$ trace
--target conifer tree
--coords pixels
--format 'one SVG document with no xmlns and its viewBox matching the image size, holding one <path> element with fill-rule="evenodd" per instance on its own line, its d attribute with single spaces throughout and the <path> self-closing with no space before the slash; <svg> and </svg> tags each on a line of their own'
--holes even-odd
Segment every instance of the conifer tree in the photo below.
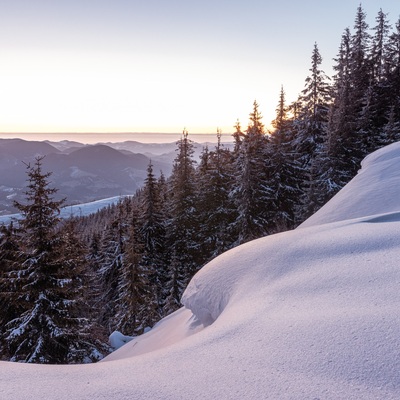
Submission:
<svg viewBox="0 0 400 400">
<path fill-rule="evenodd" d="M 328 129 L 329 133 L 327 139 L 325 149 L 328 156 L 322 166 L 321 182 L 325 182 L 325 192 L 328 199 L 338 192 L 354 175 L 354 171 L 356 167 L 358 158 L 353 156 L 354 150 L 354 140 L 356 128 L 356 120 L 354 117 L 355 109 L 352 100 L 352 80 L 350 55 L 351 53 L 351 34 L 349 29 L 347 28 L 342 36 L 339 52 L 336 60 L 333 92 L 334 94 L 334 100 L 330 111 Z"/>
<path fill-rule="evenodd" d="M 305 178 L 303 169 L 298 159 L 293 142 L 293 127 L 289 119 L 287 107 L 285 103 L 285 93 L 282 86 L 276 111 L 276 117 L 272 124 L 275 129 L 270 136 L 270 141 L 271 153 L 270 151 L 271 177 L 272 187 L 275 194 L 274 209 L 275 207 L 275 223 L 274 231 L 277 232 L 294 228 L 297 223 L 297 216 L 302 182 Z"/>
<path fill-rule="evenodd" d="M 163 315 L 162 311 L 166 296 L 164 287 L 167 280 L 167 259 L 165 218 L 163 213 L 163 209 L 162 186 L 157 180 L 153 172 L 153 166 L 150 161 L 147 171 L 147 176 L 145 180 L 144 185 L 140 208 L 140 236 L 143 243 L 143 253 L 141 263 L 148 282 L 147 310 L 146 313 L 147 325 L 151 326 L 160 319 Z M 162 176 L 161 183 L 165 179 Z"/>
<path fill-rule="evenodd" d="M 371 37 L 368 31 L 369 27 L 366 21 L 366 15 L 360 4 L 357 10 L 354 26 L 354 33 L 351 38 L 350 57 L 350 69 L 352 89 L 350 93 L 350 99 L 352 106 L 352 112 L 353 118 L 356 122 L 356 128 L 353 133 L 351 143 L 347 143 L 350 153 L 351 161 L 353 165 L 352 176 L 355 175 L 360 165 L 361 160 L 367 155 L 370 150 L 369 141 L 370 132 L 367 128 L 369 124 L 370 113 L 369 104 L 371 97 L 372 69 L 368 51 L 371 45 Z"/>
<path fill-rule="evenodd" d="M 371 59 L 372 75 L 372 82 L 379 83 L 384 79 L 385 75 L 385 69 L 387 57 L 386 55 L 388 36 L 389 36 L 390 26 L 387 19 L 387 15 L 380 9 L 376 18 L 376 25 L 373 29 L 375 33 L 372 39 Z"/>
<path fill-rule="evenodd" d="M 104 309 L 103 298 L 103 283 L 100 279 L 101 257 L 102 257 L 100 239 L 101 232 L 93 232 L 90 240 L 88 243 L 88 250 L 86 255 L 87 267 L 86 273 L 88 278 L 88 297 L 87 301 L 90 308 L 93 319 L 97 322 L 101 321 Z M 104 335 L 108 334 L 107 330 L 104 330 Z M 90 225 L 89 220 L 88 223 Z"/>
<path fill-rule="evenodd" d="M 233 225 L 236 232 L 237 238 L 236 244 L 244 243 L 257 237 L 261 237 L 269 232 L 269 226 L 272 222 L 273 218 L 271 215 L 271 201 L 274 195 L 272 190 L 268 183 L 266 161 L 267 157 L 266 153 L 267 143 L 261 114 L 256 100 L 253 104 L 253 110 L 250 116 L 250 122 L 245 134 L 241 142 L 239 150 L 236 155 L 234 177 L 235 180 L 231 194 L 236 204 L 238 215 Z"/>
<path fill-rule="evenodd" d="M 200 164 L 197 170 L 197 183 L 199 215 L 200 228 L 199 226 L 198 240 L 201 245 L 201 252 L 203 256 L 201 262 L 203 264 L 231 247 L 234 240 L 231 230 L 231 226 L 235 218 L 235 212 L 233 202 L 229 195 L 233 181 L 232 168 L 232 153 L 227 149 L 223 148 L 221 141 L 221 130 L 217 128 L 217 144 L 214 151 L 209 152 L 207 146 L 203 151 L 201 158 Z"/>
<path fill-rule="evenodd" d="M 238 155 L 237 154 L 239 150 L 243 139 L 245 135 L 244 134 L 242 131 L 241 125 L 238 119 L 235 125 L 234 124 L 235 131 L 232 136 L 233 136 L 234 140 L 234 155 Z"/>
<path fill-rule="evenodd" d="M 4 338 L 6 352 L 11 361 L 19 361 L 45 363 L 57 363 L 80 362 L 96 358 L 99 354 L 95 340 L 91 340 L 86 319 L 81 314 L 83 303 L 81 282 L 79 278 L 79 272 L 64 254 L 65 249 L 63 239 L 59 233 L 59 212 L 64 200 L 55 201 L 53 197 L 57 190 L 49 187 L 49 173 L 42 173 L 42 157 L 37 157 L 34 166 L 27 164 L 28 185 L 26 193 L 26 204 L 14 202 L 23 217 L 19 222 L 22 234 L 19 244 L 21 255 L 9 275 L 11 279 L 16 279 L 20 292 L 18 298 L 21 312 L 17 317 L 7 323 Z"/>
<path fill-rule="evenodd" d="M 312 54 L 311 61 L 310 75 L 306 78 L 305 87 L 299 99 L 301 106 L 298 118 L 296 122 L 296 135 L 294 142 L 299 162 L 306 173 L 307 178 L 304 180 L 302 202 L 303 206 L 301 209 L 302 219 L 306 218 L 319 208 L 318 200 L 314 196 L 316 183 L 318 179 L 319 165 L 317 165 L 318 156 L 321 151 L 327 136 L 328 114 L 331 97 L 331 89 L 328 83 L 329 79 L 321 69 L 320 67 L 322 60 L 317 44 L 315 42 Z"/>
<path fill-rule="evenodd" d="M 19 290 L 16 280 L 10 278 L 10 273 L 13 269 L 19 258 L 19 242 L 18 231 L 14 226 L 12 221 L 8 226 L 4 224 L 0 226 L 0 360 L 3 355 L 1 343 L 4 339 L 5 328 L 6 324 L 16 318 L 22 310 L 20 303 L 18 300 Z"/>
<path fill-rule="evenodd" d="M 383 83 L 383 96 L 387 102 L 387 108 L 384 114 L 386 118 L 386 122 L 382 130 L 381 139 L 381 145 L 384 145 L 400 139 L 400 131 L 399 127 L 400 123 L 400 18 L 396 21 L 394 30 L 389 36 L 386 44 L 385 59 L 385 80 Z"/>
<path fill-rule="evenodd" d="M 101 297 L 99 300 L 99 306 L 102 311 L 99 319 L 100 324 L 104 326 L 110 335 L 116 329 L 114 317 L 116 313 L 116 304 L 118 297 L 118 282 L 123 263 L 123 259 L 126 249 L 127 231 L 128 227 L 126 210 L 122 201 L 117 204 L 117 211 L 113 219 L 104 230 L 101 242 L 100 257 L 100 262 L 101 266 L 98 272 L 98 279 L 101 284 Z"/>
<path fill-rule="evenodd" d="M 185 288 L 192 276 L 196 273 L 199 268 L 199 248 L 196 236 L 198 230 L 197 217 L 197 209 L 195 185 L 195 162 L 193 158 L 193 143 L 188 137 L 188 131 L 184 129 L 181 140 L 177 142 L 178 148 L 178 153 L 175 159 L 169 187 L 169 207 L 171 217 L 167 226 L 168 245 L 170 253 L 169 280 L 167 286 L 169 294 L 166 301 L 165 312 L 168 313 L 178 308 L 180 303 L 180 298 Z"/>
<path fill-rule="evenodd" d="M 79 313 L 79 330 L 75 332 L 76 338 L 76 343 L 72 345 L 74 349 L 73 355 L 69 361 L 90 362 L 102 357 L 100 355 L 106 355 L 110 350 L 107 344 L 108 338 L 107 332 L 98 322 L 98 312 L 97 305 L 94 300 L 98 293 L 98 287 L 94 284 L 93 279 L 92 272 L 89 267 L 87 256 L 88 253 L 87 248 L 83 241 L 78 238 L 77 221 L 75 218 L 71 217 L 63 221 L 58 231 L 62 242 L 62 258 L 63 268 L 70 273 L 70 278 L 74 284 L 70 286 L 69 296 L 76 299 L 76 308 Z"/>
<path fill-rule="evenodd" d="M 141 334 L 147 326 L 152 326 L 154 322 L 154 315 L 156 311 L 156 295 L 152 290 L 150 285 L 148 268 L 142 264 L 143 250 L 143 242 L 140 236 L 139 229 L 138 216 L 139 212 L 138 207 L 134 207 L 131 214 L 131 218 L 124 252 L 122 256 L 121 263 L 118 273 L 118 279 L 115 303 L 115 314 L 112 319 L 114 328 L 127 335 L 137 334 Z"/>
<path fill-rule="evenodd" d="M 328 118 L 328 113 L 331 96 L 331 89 L 328 81 L 330 80 L 320 68 L 322 60 L 317 44 L 315 42 L 312 54 L 311 61 L 310 76 L 307 77 L 305 86 L 299 99 L 301 103 L 301 109 L 297 124 L 298 128 L 298 133 L 296 137 L 297 146 L 297 150 L 302 160 L 303 167 L 307 169 L 311 166 L 320 148 L 321 144 L 325 141 Z"/>
</svg>

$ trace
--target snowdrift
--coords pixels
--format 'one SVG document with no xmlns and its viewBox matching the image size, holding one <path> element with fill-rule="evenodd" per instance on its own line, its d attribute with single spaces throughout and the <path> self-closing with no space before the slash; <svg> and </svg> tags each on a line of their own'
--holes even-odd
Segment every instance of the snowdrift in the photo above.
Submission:
<svg viewBox="0 0 400 400">
<path fill-rule="evenodd" d="M 97 364 L 77 366 L 42 366 L 0 363 L 0 398 L 35 399 L 252 399 L 396 399 L 400 398 L 400 175 L 400 144 L 394 144 L 371 155 L 364 160 L 360 173 L 328 204 L 296 230 L 253 241 L 223 254 L 204 267 L 191 281 L 182 299 L 184 307 L 158 323 L 150 332 L 134 339 Z"/>
<path fill-rule="evenodd" d="M 400 143 L 395 143 L 371 154 L 364 159 L 361 164 L 362 167 L 357 176 L 321 209 L 301 225 L 301 227 L 311 226 L 315 225 L 377 214 L 390 213 L 400 211 L 399 191 L 400 176 L 399 172 L 400 158 Z"/>
</svg>

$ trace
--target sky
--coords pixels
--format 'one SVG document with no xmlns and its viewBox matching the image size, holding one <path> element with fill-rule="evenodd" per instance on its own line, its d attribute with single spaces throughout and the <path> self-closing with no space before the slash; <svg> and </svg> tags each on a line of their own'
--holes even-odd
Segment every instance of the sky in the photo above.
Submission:
<svg viewBox="0 0 400 400">
<path fill-rule="evenodd" d="M 0 132 L 20 133 L 25 132 L 170 132 L 180 132 L 185 128 L 191 133 L 215 133 L 218 127 L 225 133 L 232 132 L 237 119 L 245 128 L 254 99 L 258 102 L 267 127 L 274 118 L 281 85 L 285 89 L 287 102 L 294 101 L 302 89 L 310 68 L 313 45 L 316 41 L 323 59 L 322 69 L 330 76 L 344 28 L 352 28 L 359 0 L 339 0 L 332 2 L 317 0 L 290 1 L 250 0 L 44 0 L 0 0 Z M 393 25 L 400 15 L 398 0 L 364 0 L 361 5 L 367 14 L 367 22 L 372 26 L 381 7 Z"/>
</svg>

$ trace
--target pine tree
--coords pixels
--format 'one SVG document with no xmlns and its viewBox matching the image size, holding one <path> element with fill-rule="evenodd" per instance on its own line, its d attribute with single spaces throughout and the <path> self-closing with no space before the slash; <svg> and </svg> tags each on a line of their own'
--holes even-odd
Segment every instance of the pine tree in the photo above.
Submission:
<svg viewBox="0 0 400 400">
<path fill-rule="evenodd" d="M 151 326 L 163 316 L 163 311 L 162 311 L 166 296 L 164 288 L 167 280 L 167 259 L 165 217 L 163 213 L 164 200 L 162 196 L 163 184 L 158 182 L 153 172 L 153 166 L 151 161 L 148 166 L 146 179 L 144 185 L 140 209 L 140 236 L 143 243 L 143 254 L 141 262 L 148 284 L 148 295 L 146 301 L 146 305 L 147 309 L 146 314 L 147 325 Z M 163 182 L 163 177 L 160 181 Z"/>
<path fill-rule="evenodd" d="M 358 157 L 354 155 L 354 140 L 356 128 L 355 113 L 354 103 L 352 101 L 352 77 L 350 64 L 351 44 L 351 34 L 348 27 L 343 34 L 338 55 L 334 69 L 337 73 L 334 77 L 334 100 L 330 112 L 326 148 L 327 158 L 322 166 L 321 182 L 326 182 L 325 188 L 326 198 L 328 199 L 338 192 L 353 176 L 357 167 Z"/>
<path fill-rule="evenodd" d="M 18 300 L 19 288 L 15 279 L 10 279 L 10 273 L 19 259 L 19 242 L 18 231 L 14 226 L 13 221 L 7 226 L 3 224 L 0 227 L 0 343 L 4 341 L 5 326 L 19 315 L 22 310 L 20 303 Z M 0 360 L 3 355 L 3 351 L 0 351 Z"/>
<path fill-rule="evenodd" d="M 295 147 L 293 144 L 293 128 L 288 115 L 288 110 L 285 103 L 285 93 L 282 86 L 276 111 L 276 117 L 272 124 L 275 129 L 270 136 L 270 145 L 271 149 L 270 154 L 271 183 L 275 196 L 274 206 L 275 210 L 275 225 L 274 232 L 283 231 L 294 228 L 297 224 L 298 203 L 301 196 L 301 183 L 305 178 L 304 173 L 295 151 Z"/>
<path fill-rule="evenodd" d="M 301 212 L 303 220 L 313 213 L 321 206 L 315 196 L 317 182 L 319 178 L 319 165 L 317 165 L 318 156 L 326 140 L 327 134 L 328 116 L 331 97 L 331 88 L 329 84 L 329 79 L 321 69 L 320 67 L 322 60 L 317 44 L 315 42 L 312 54 L 311 61 L 310 76 L 306 77 L 305 86 L 299 99 L 301 105 L 301 109 L 296 124 L 296 135 L 294 142 L 299 161 L 307 176 L 302 189 L 303 191 Z"/>
<path fill-rule="evenodd" d="M 353 165 L 352 176 L 354 176 L 359 168 L 361 160 L 367 155 L 370 150 L 369 139 L 370 132 L 368 128 L 370 115 L 370 110 L 369 106 L 371 99 L 372 69 L 368 51 L 371 45 L 371 37 L 368 31 L 369 26 L 366 22 L 366 15 L 360 4 L 357 10 L 354 26 L 354 33 L 351 38 L 350 57 L 350 70 L 352 89 L 350 93 L 350 99 L 352 106 L 352 112 L 353 118 L 356 122 L 356 128 L 353 133 L 351 143 L 348 143 L 348 151 L 350 151 L 350 157 Z"/>
<path fill-rule="evenodd" d="M 233 136 L 234 140 L 234 155 L 237 155 L 239 151 L 242 141 L 245 135 L 242 131 L 241 125 L 238 119 L 235 125 L 234 124 L 235 131 L 232 136 Z"/>
<path fill-rule="evenodd" d="M 387 20 L 387 15 L 380 9 L 376 18 L 376 25 L 373 29 L 375 33 L 372 39 L 371 59 L 372 75 L 372 81 L 379 83 L 384 79 L 385 75 L 385 70 L 387 57 L 386 54 L 387 44 L 390 28 L 390 26 Z"/>
<path fill-rule="evenodd" d="M 92 312 L 93 317 L 96 322 L 100 321 L 102 317 L 103 312 L 102 293 L 102 283 L 99 278 L 99 271 L 101 267 L 101 256 L 100 233 L 94 232 L 91 237 L 90 241 L 88 243 L 88 251 L 86 255 L 88 283 L 89 288 L 88 293 L 89 293 L 88 304 Z"/>
<path fill-rule="evenodd" d="M 148 268 L 144 267 L 142 263 L 143 251 L 143 243 L 139 233 L 138 212 L 138 208 L 134 207 L 131 214 L 131 218 L 124 252 L 122 256 L 121 263 L 119 270 L 117 288 L 117 295 L 115 301 L 115 314 L 113 317 L 113 327 L 117 330 L 129 335 L 142 333 L 146 327 L 154 323 L 154 315 L 156 308 L 156 295 L 152 290 L 150 285 Z"/>
<path fill-rule="evenodd" d="M 77 221 L 75 218 L 70 217 L 69 219 L 62 221 L 62 224 L 58 231 L 61 238 L 62 246 L 62 258 L 63 268 L 69 272 L 69 278 L 73 283 L 70 287 L 69 296 L 76 299 L 76 308 L 79 313 L 79 319 L 80 325 L 78 330 L 74 333 L 76 337 L 76 341 L 71 347 L 73 350 L 69 358 L 69 362 L 88 362 L 97 360 L 110 351 L 109 347 L 106 343 L 108 339 L 107 333 L 103 327 L 98 324 L 97 319 L 98 315 L 98 311 L 94 306 L 94 297 L 98 295 L 97 286 L 93 285 L 93 278 L 87 257 L 88 251 L 86 245 L 78 238 Z"/>
<path fill-rule="evenodd" d="M 236 245 L 270 233 L 269 232 L 269 227 L 273 219 L 271 215 L 271 204 L 274 194 L 271 188 L 268 184 L 267 165 L 266 160 L 268 156 L 266 155 L 267 141 L 261 114 L 256 100 L 253 104 L 253 110 L 250 116 L 250 122 L 236 155 L 234 177 L 235 181 L 231 193 L 237 208 L 238 215 L 233 225 L 236 232 L 237 238 Z"/>
<path fill-rule="evenodd" d="M 169 187 L 169 198 L 168 205 L 171 217 L 167 226 L 168 245 L 170 253 L 169 280 L 167 285 L 169 294 L 166 300 L 165 312 L 168 313 L 178 308 L 180 303 L 180 298 L 185 288 L 189 281 L 199 268 L 199 247 L 196 239 L 196 235 L 198 230 L 197 215 L 197 207 L 195 185 L 195 162 L 193 158 L 193 143 L 188 137 L 188 132 L 185 128 L 181 140 L 177 142 L 178 148 L 178 153 L 175 159 Z"/>
<path fill-rule="evenodd" d="M 15 201 L 15 205 L 22 214 L 22 218 L 19 222 L 22 231 L 20 246 L 21 256 L 9 275 L 11 279 L 16 280 L 20 291 L 18 300 L 21 305 L 21 313 L 14 319 L 7 323 L 4 338 L 7 356 L 13 361 L 52 363 L 80 362 L 95 358 L 99 355 L 95 341 L 90 338 L 86 319 L 82 318 L 81 311 L 83 307 L 82 288 L 79 272 L 64 254 L 65 249 L 63 239 L 59 233 L 59 212 L 64 200 L 55 201 L 53 197 L 57 190 L 49 187 L 48 179 L 51 173 L 42 173 L 42 157 L 37 157 L 34 166 L 27 165 L 28 187 L 26 194 L 26 205 Z"/>
<path fill-rule="evenodd" d="M 365 99 L 364 106 L 360 114 L 359 131 L 364 143 L 365 154 L 369 154 L 385 144 L 385 139 L 382 138 L 382 132 L 383 126 L 388 122 L 388 112 L 390 108 L 390 101 L 392 89 L 388 85 L 386 74 L 386 62 L 387 58 L 386 54 L 388 38 L 390 26 L 387 20 L 387 15 L 380 10 L 376 18 L 376 25 L 373 29 L 375 33 L 371 40 L 371 47 L 369 56 L 371 81 L 365 91 Z"/>
<path fill-rule="evenodd" d="M 101 297 L 99 300 L 100 309 L 102 310 L 99 321 L 101 325 L 105 327 L 110 335 L 116 329 L 114 317 L 116 313 L 116 304 L 118 297 L 118 282 L 122 267 L 123 259 L 126 249 L 127 232 L 128 226 L 127 221 L 128 217 L 122 201 L 117 204 L 117 211 L 114 216 L 112 221 L 108 225 L 104 231 L 101 241 L 100 258 L 100 263 L 101 267 L 98 271 L 98 277 L 101 287 Z"/>
<path fill-rule="evenodd" d="M 272 121 L 272 125 L 275 129 L 277 131 L 284 132 L 288 130 L 289 121 L 288 114 L 288 108 L 286 105 L 286 97 L 284 89 L 282 84 L 279 96 L 279 98 L 278 105 L 275 111 L 276 111 L 276 118 Z"/>
<path fill-rule="evenodd" d="M 381 139 L 381 144 L 384 145 L 400 139 L 400 131 L 399 127 L 400 123 L 400 17 L 396 22 L 394 31 L 390 34 L 386 44 L 385 73 L 385 78 L 383 96 L 387 102 L 387 108 L 385 112 L 385 116 L 387 121 L 382 130 Z"/>
<path fill-rule="evenodd" d="M 317 44 L 315 42 L 312 54 L 311 61 L 310 75 L 306 79 L 306 83 L 299 100 L 301 103 L 301 110 L 298 117 L 297 126 L 298 132 L 296 137 L 297 147 L 297 151 L 300 155 L 302 164 L 304 169 L 309 169 L 315 158 L 320 148 L 321 144 L 325 141 L 328 118 L 328 114 L 331 97 L 331 89 L 328 81 L 330 80 L 320 68 L 322 60 Z"/>
<path fill-rule="evenodd" d="M 236 216 L 235 215 L 234 205 L 229 195 L 233 181 L 232 169 L 233 165 L 231 152 L 223 147 L 221 140 L 221 130 L 217 128 L 217 144 L 214 151 L 209 152 L 207 146 L 203 151 L 201 158 L 200 164 L 197 170 L 197 192 L 199 215 L 199 225 L 198 240 L 201 246 L 201 250 L 202 258 L 201 263 L 203 264 L 230 248 L 234 240 L 231 230 L 231 226 Z"/>
</svg>

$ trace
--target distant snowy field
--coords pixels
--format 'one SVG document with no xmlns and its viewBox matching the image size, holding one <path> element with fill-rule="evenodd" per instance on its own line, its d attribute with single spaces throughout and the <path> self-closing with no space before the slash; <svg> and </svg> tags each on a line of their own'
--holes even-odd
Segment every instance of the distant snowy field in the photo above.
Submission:
<svg viewBox="0 0 400 400">
<path fill-rule="evenodd" d="M 247 399 L 400 399 L 400 143 L 396 143 L 367 157 L 359 174 L 328 204 L 296 230 L 259 239 L 229 251 L 212 261 L 193 278 L 183 297 L 184 307 L 161 321 L 149 332 L 134 339 L 97 364 L 76 366 L 59 366 L 0 363 L 0 399 L 13 399 Z"/>
<path fill-rule="evenodd" d="M 60 218 L 65 218 L 83 216 L 87 216 L 95 213 L 99 210 L 113 204 L 117 204 L 118 202 L 123 196 L 116 196 L 111 198 L 103 199 L 87 203 L 76 205 L 67 206 L 62 208 L 60 214 Z M 9 215 L 0 216 L 0 223 L 8 224 L 14 219 L 19 219 L 21 214 L 11 214 Z"/>
</svg>

